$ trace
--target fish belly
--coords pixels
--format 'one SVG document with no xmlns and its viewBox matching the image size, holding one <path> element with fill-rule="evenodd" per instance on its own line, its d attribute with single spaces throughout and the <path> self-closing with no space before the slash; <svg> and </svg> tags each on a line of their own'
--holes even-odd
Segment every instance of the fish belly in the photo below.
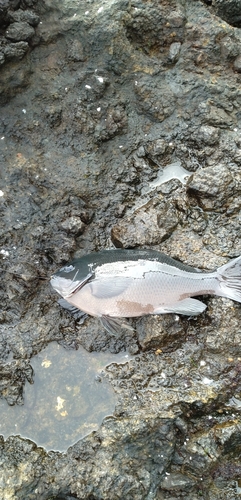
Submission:
<svg viewBox="0 0 241 500">
<path fill-rule="evenodd" d="M 208 276 L 203 273 L 187 273 L 183 272 L 183 276 L 154 272 L 150 272 L 145 274 L 142 278 L 125 278 L 125 280 L 120 276 L 115 277 L 111 276 L 102 281 L 102 283 L 94 281 L 85 285 L 85 286 L 68 299 L 69 302 L 85 312 L 93 316 L 101 316 L 106 315 L 116 317 L 135 317 L 150 314 L 155 314 L 157 310 L 161 311 L 161 309 L 181 301 L 188 297 L 205 294 L 214 294 L 217 286 L 217 278 L 213 275 Z"/>
</svg>

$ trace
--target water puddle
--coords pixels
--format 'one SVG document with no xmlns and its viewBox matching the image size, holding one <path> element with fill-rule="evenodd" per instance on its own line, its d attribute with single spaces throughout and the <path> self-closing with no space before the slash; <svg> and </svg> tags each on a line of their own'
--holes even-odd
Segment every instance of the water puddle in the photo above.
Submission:
<svg viewBox="0 0 241 500">
<path fill-rule="evenodd" d="M 9 406 L 4 400 L 0 400 L 0 433 L 6 438 L 11 435 L 17 435 L 30 439 L 47 450 L 66 451 L 69 446 L 99 427 L 104 417 L 113 414 L 117 397 L 110 385 L 100 375 L 101 370 L 111 362 L 124 363 L 132 358 L 125 353 L 114 355 L 110 353 L 89 353 L 81 347 L 77 350 L 66 350 L 55 342 L 31 359 L 31 364 L 34 370 L 34 384 L 26 383 L 24 393 L 24 406 Z"/>
<path fill-rule="evenodd" d="M 158 176 L 157 179 L 149 184 L 151 190 L 173 179 L 178 179 L 182 184 L 186 184 L 188 177 L 193 174 L 184 168 L 183 168 L 180 161 L 176 161 L 171 164 L 167 165 L 165 168 L 161 169 L 161 171 Z"/>
</svg>

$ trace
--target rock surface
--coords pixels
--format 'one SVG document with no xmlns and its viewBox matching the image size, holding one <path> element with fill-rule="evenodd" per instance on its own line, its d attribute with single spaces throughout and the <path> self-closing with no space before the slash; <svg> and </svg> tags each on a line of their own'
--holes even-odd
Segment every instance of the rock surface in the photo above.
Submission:
<svg viewBox="0 0 241 500">
<path fill-rule="evenodd" d="M 191 1 L 174 0 L 83 2 L 64 0 L 57 1 L 0 1 L 0 130 L 0 237 L 1 308 L 0 313 L 0 394 L 12 411 L 17 404 L 25 404 L 24 385 L 37 382 L 30 359 L 54 340 L 68 349 L 77 349 L 81 344 L 88 352 L 113 353 L 113 362 L 102 371 L 100 377 L 113 387 L 118 399 L 114 414 L 104 419 L 102 425 L 63 453 L 49 452 L 22 436 L 2 437 L 0 443 L 1 482 L 0 497 L 8 500 L 23 499 L 149 500 L 184 499 L 234 500 L 240 498 L 241 368 L 240 331 L 241 305 L 221 297 L 202 297 L 208 308 L 201 316 L 189 318 L 175 315 L 152 316 L 131 320 L 135 333 L 125 330 L 115 337 L 106 333 L 95 318 L 87 318 L 82 324 L 57 305 L 57 297 L 49 285 L 51 274 L 74 257 L 109 247 L 149 247 L 163 251 L 189 265 L 210 271 L 241 254 L 240 229 L 241 159 L 240 68 L 241 44 L 239 0 Z M 179 164 L 191 174 L 185 184 L 178 177 L 152 187 L 166 166 Z M 128 350 L 133 359 L 118 365 L 115 355 Z"/>
</svg>

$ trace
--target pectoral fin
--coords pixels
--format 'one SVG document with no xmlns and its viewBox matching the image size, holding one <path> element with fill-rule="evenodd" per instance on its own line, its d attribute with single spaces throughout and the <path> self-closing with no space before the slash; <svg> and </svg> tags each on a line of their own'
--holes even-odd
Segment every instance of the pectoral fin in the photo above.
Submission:
<svg viewBox="0 0 241 500">
<path fill-rule="evenodd" d="M 119 295 L 127 289 L 130 284 L 130 278 L 122 277 L 118 277 L 110 279 L 111 278 L 105 279 L 100 279 L 102 280 L 95 279 L 90 283 L 91 291 L 92 295 L 97 298 L 111 298 Z"/>
<path fill-rule="evenodd" d="M 133 327 L 129 324 L 127 320 L 123 318 L 114 317 L 106 316 L 102 316 L 101 318 L 100 316 L 100 321 L 104 328 L 112 335 L 119 335 L 123 329 L 128 330 L 134 332 L 134 331 Z"/>
<path fill-rule="evenodd" d="M 158 308 L 154 310 L 154 314 L 158 314 L 171 313 L 181 314 L 190 316 L 199 314 L 203 312 L 206 308 L 206 305 L 200 301 L 196 299 L 191 298 L 187 298 L 170 305 L 164 307 Z"/>
</svg>

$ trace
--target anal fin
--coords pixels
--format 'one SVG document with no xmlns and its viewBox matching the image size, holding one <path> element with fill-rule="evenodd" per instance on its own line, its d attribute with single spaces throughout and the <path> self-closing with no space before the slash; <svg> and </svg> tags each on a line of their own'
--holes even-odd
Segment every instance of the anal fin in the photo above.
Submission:
<svg viewBox="0 0 241 500">
<path fill-rule="evenodd" d="M 88 315 L 87 314 L 68 302 L 67 300 L 61 298 L 61 299 L 58 300 L 58 304 L 63 308 L 69 312 L 74 318 L 76 320 L 80 322 L 81 323 L 83 323 L 85 319 L 86 319 Z"/>
<path fill-rule="evenodd" d="M 165 306 L 155 309 L 157 310 L 154 310 L 153 314 L 157 314 L 172 313 L 181 314 L 190 316 L 199 314 L 203 312 L 206 308 L 207 306 L 202 302 L 196 299 L 191 298 L 187 298 L 170 305 Z"/>
</svg>

